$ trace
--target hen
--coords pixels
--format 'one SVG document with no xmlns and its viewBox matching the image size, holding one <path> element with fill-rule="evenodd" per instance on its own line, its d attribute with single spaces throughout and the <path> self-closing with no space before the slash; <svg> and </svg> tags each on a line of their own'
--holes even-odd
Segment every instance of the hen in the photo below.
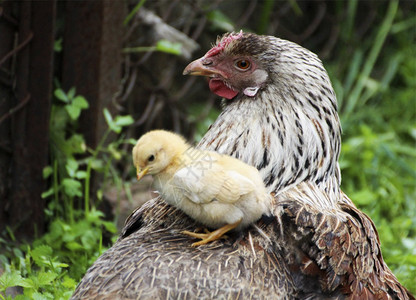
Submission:
<svg viewBox="0 0 416 300">
<path fill-rule="evenodd" d="M 131 215 L 118 242 L 98 259 L 89 270 L 77 288 L 73 298 L 96 297 L 102 299 L 116 295 L 122 298 L 177 298 L 226 299 L 230 298 L 279 299 L 295 298 L 310 299 L 334 298 L 345 299 L 415 299 L 397 280 L 383 260 L 377 232 L 372 221 L 355 207 L 351 201 L 340 189 L 340 173 L 338 163 L 341 130 L 337 110 L 336 98 L 326 71 L 316 55 L 294 43 L 274 37 L 239 32 L 226 34 L 201 58 L 189 64 L 183 73 L 210 77 L 209 88 L 215 93 L 225 98 L 223 111 L 201 141 L 199 147 L 236 157 L 258 169 L 268 190 L 275 193 L 272 205 L 273 218 L 268 222 L 258 221 L 256 228 L 244 230 L 244 238 L 234 244 L 228 239 L 196 248 L 187 247 L 179 232 L 195 226 L 194 222 L 159 199 L 150 201 Z M 280 233 L 279 217 L 281 217 L 284 234 Z"/>
<path fill-rule="evenodd" d="M 198 246 L 217 240 L 229 231 L 234 229 L 241 230 L 256 221 L 270 209 L 271 197 L 266 190 L 257 169 L 229 156 L 219 154 L 215 152 L 196 149 L 192 147 L 179 135 L 164 130 L 154 130 L 142 136 L 133 149 L 133 161 L 136 168 L 138 181 L 146 174 L 153 175 L 155 186 L 167 203 L 180 209 L 189 216 L 207 226 L 218 229 L 212 232 L 199 233 L 184 231 L 182 233 L 202 240 L 191 245 Z"/>
</svg>

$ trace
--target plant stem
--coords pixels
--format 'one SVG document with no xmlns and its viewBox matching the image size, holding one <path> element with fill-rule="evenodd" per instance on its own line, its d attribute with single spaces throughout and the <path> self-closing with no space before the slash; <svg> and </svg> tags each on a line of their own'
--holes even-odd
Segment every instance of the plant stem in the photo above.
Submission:
<svg viewBox="0 0 416 300">
<path fill-rule="evenodd" d="M 89 201 L 90 185 L 91 167 L 91 160 L 88 160 L 87 167 L 86 175 L 85 180 L 84 201 L 84 212 L 86 216 L 88 215 L 89 211 Z"/>
<path fill-rule="evenodd" d="M 88 160 L 86 175 L 85 180 L 84 203 L 84 209 L 85 215 L 88 215 L 89 211 L 90 195 L 90 181 L 92 170 L 92 161 L 96 159 L 98 155 L 101 150 L 104 143 L 111 131 L 110 129 L 107 129 L 96 148 L 92 153 L 92 157 Z"/>
<path fill-rule="evenodd" d="M 53 187 L 55 203 L 55 208 L 57 211 L 57 207 L 59 207 L 59 192 L 58 173 L 58 160 L 56 159 L 54 160 L 53 173 Z"/>
<path fill-rule="evenodd" d="M 121 51 L 124 53 L 131 53 L 144 52 L 148 52 L 157 50 L 157 47 L 153 46 L 147 46 L 149 47 L 143 46 L 141 47 L 133 47 L 125 48 Z"/>
</svg>

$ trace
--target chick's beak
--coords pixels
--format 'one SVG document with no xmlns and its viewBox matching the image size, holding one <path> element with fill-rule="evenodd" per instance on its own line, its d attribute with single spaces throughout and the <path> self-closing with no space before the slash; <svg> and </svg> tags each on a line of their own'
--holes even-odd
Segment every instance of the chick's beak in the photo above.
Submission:
<svg viewBox="0 0 416 300">
<path fill-rule="evenodd" d="M 147 167 L 143 169 L 142 169 L 139 167 L 137 167 L 137 179 L 138 181 L 148 173 L 149 169 L 148 167 Z"/>
<path fill-rule="evenodd" d="M 184 75 L 196 75 L 212 77 L 216 77 L 220 76 L 225 78 L 225 74 L 224 74 L 213 66 L 213 59 L 209 58 L 202 57 L 192 62 L 184 69 L 183 74 Z"/>
</svg>

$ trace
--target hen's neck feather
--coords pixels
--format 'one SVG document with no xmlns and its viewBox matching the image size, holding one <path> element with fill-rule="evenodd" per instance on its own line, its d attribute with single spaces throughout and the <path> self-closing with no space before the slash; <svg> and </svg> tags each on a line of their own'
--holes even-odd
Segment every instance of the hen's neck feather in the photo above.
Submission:
<svg viewBox="0 0 416 300">
<path fill-rule="evenodd" d="M 314 183 L 327 192 L 336 203 L 340 197 L 340 176 L 338 163 L 341 129 L 337 112 L 336 97 L 327 74 L 320 61 L 315 54 L 291 42 L 275 39 L 274 67 L 268 70 L 269 80 L 254 98 L 240 95 L 233 100 L 227 102 L 222 112 L 199 144 L 200 148 L 212 150 L 233 156 L 258 168 L 268 189 L 277 193 L 305 181 Z"/>
</svg>

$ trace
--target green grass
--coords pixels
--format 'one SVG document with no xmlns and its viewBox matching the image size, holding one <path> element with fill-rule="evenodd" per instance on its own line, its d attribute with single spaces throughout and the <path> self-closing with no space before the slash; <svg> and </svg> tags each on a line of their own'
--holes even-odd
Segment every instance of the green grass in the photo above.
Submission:
<svg viewBox="0 0 416 300">
<path fill-rule="evenodd" d="M 344 131 L 340 162 L 343 178 L 342 187 L 358 207 L 372 218 L 379 232 L 384 259 L 398 278 L 412 293 L 416 293 L 416 136 L 416 95 L 416 72 L 415 33 L 416 18 L 412 16 L 406 18 L 398 8 L 398 2 L 392 1 L 387 9 L 379 27 L 375 28 L 361 45 L 355 48 L 350 60 L 337 59 L 329 65 L 330 74 L 334 84 L 340 105 L 340 114 Z M 345 56 L 350 42 L 346 40 L 340 53 Z"/>
<path fill-rule="evenodd" d="M 9 255 L 0 254 L 0 260 L 4 268 L 4 273 L 0 278 L 0 299 L 11 299 L 11 296 L 6 297 L 4 293 L 8 288 L 19 286 L 23 293 L 13 299 L 69 299 L 79 281 L 88 268 L 107 248 L 102 245 L 103 232 L 117 233 L 113 222 L 104 221 L 102 212 L 92 209 L 87 215 L 77 209 L 72 212 L 74 216 L 72 221 L 58 219 L 54 219 L 50 225 L 48 233 L 36 240 L 30 245 L 25 244 L 21 245 L 13 244 L 0 238 L 0 245 Z"/>
<path fill-rule="evenodd" d="M 54 92 L 56 99 L 52 107 L 50 133 L 51 160 L 53 164 L 44 169 L 44 178 L 49 181 L 51 187 L 41 196 L 49 200 L 44 214 L 50 219 L 47 233 L 28 244 L 17 241 L 10 229 L 4 238 L 0 238 L 0 261 L 4 272 L 0 277 L 0 299 L 11 299 L 10 295 L 6 297 L 6 290 L 13 287 L 19 287 L 22 294 L 17 295 L 15 299 L 69 299 L 78 283 L 90 265 L 115 241 L 117 232 L 115 221 L 106 221 L 104 213 L 96 209 L 101 199 L 102 192 L 100 188 L 92 202 L 90 198 L 91 177 L 93 173 L 102 175 L 104 187 L 107 182 L 120 186 L 120 176 L 111 163 L 129 155 L 120 147 L 125 143 L 132 143 L 121 136 L 108 144 L 107 138 L 111 131 L 120 135 L 123 127 L 133 124 L 133 119 L 129 116 L 117 116 L 113 118 L 106 108 L 103 113 L 108 127 L 96 149 L 87 149 L 83 136 L 76 131 L 76 121 L 82 109 L 88 109 L 88 102 L 81 96 L 75 96 L 75 88 L 65 92 L 58 87 Z"/>
</svg>

